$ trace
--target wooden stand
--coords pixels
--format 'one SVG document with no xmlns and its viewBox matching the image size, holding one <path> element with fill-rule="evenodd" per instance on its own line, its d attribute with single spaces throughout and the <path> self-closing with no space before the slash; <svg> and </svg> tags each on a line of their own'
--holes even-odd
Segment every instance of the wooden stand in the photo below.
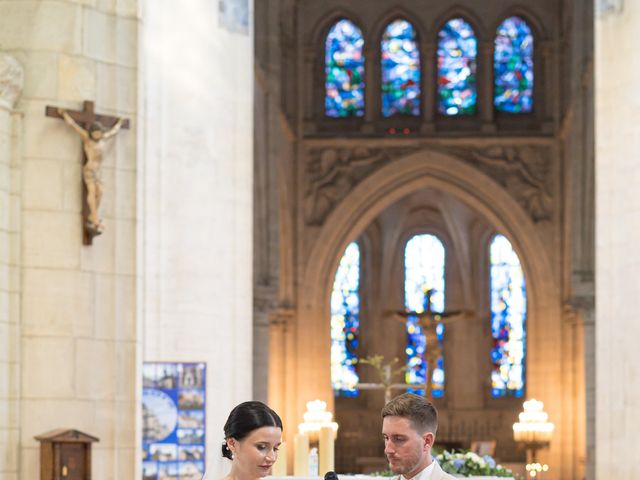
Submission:
<svg viewBox="0 0 640 480">
<path fill-rule="evenodd" d="M 40 480 L 91 480 L 91 444 L 100 440 L 85 433 L 72 429 L 57 429 L 35 437 L 35 439 L 41 442 L 40 451 Z"/>
</svg>

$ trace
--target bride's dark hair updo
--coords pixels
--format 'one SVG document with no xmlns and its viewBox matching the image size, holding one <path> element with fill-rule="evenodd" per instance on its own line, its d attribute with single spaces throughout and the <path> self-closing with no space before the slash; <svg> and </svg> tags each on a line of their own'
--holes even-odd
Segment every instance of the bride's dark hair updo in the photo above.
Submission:
<svg viewBox="0 0 640 480">
<path fill-rule="evenodd" d="M 237 405 L 231 412 L 224 426 L 225 439 L 233 438 L 240 441 L 254 430 L 264 427 L 275 427 L 283 429 L 282 421 L 276 412 L 262 402 L 256 401 L 249 401 Z M 232 460 L 232 453 L 226 442 L 222 445 L 222 456 Z"/>
</svg>

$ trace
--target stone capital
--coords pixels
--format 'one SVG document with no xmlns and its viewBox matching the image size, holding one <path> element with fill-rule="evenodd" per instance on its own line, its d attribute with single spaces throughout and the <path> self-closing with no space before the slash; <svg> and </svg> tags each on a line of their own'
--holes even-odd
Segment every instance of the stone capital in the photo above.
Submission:
<svg viewBox="0 0 640 480">
<path fill-rule="evenodd" d="M 8 109 L 12 109 L 23 88 L 24 77 L 23 68 L 15 58 L 5 53 L 0 53 L 0 106 Z"/>
<path fill-rule="evenodd" d="M 295 313 L 293 309 L 288 307 L 278 307 L 269 312 L 269 325 L 272 327 L 277 327 L 281 326 L 285 327 L 291 323 L 293 319 Z"/>
</svg>

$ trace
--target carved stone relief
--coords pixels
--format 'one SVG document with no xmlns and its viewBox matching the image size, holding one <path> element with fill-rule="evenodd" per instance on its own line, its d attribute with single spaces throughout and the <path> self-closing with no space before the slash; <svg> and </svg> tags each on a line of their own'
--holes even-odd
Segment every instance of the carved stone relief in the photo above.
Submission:
<svg viewBox="0 0 640 480">
<path fill-rule="evenodd" d="M 23 87 L 24 79 L 23 68 L 14 57 L 4 53 L 0 53 L 0 104 L 11 109 L 21 92 Z"/>
<path fill-rule="evenodd" d="M 552 177 L 550 169 L 552 153 L 550 147 L 521 146 L 517 147 L 492 146 L 485 148 L 448 148 L 446 152 L 454 155 L 475 166 L 503 186 L 529 214 L 534 222 L 550 220 L 552 215 L 553 203 L 551 184 Z"/>
<path fill-rule="evenodd" d="M 330 148 L 313 149 L 308 152 L 305 173 L 305 193 L 304 204 L 305 220 L 308 225 L 321 225 L 336 204 L 357 184 L 371 173 L 387 163 L 392 159 L 412 152 L 416 150 L 408 148 L 389 149 L 357 147 L 353 148 Z"/>
<path fill-rule="evenodd" d="M 501 184 L 528 213 L 535 222 L 550 220 L 552 215 L 553 201 L 551 184 L 552 178 L 550 169 L 552 152 L 550 147 L 524 146 L 513 147 L 491 146 L 486 148 L 464 147 L 428 147 L 427 150 L 437 150 L 456 157 L 472 165 Z M 305 192 L 304 205 L 305 221 L 307 225 L 321 225 L 337 203 L 341 200 L 360 182 L 367 176 L 392 160 L 416 152 L 421 147 L 387 148 L 346 147 L 342 148 L 326 147 L 309 150 L 305 170 Z"/>
</svg>

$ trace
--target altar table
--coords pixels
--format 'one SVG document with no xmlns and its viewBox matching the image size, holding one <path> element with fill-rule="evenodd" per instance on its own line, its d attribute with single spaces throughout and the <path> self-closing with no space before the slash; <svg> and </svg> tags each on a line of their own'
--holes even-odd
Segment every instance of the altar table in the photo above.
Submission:
<svg viewBox="0 0 640 480">
<path fill-rule="evenodd" d="M 397 480 L 397 476 L 386 477 L 384 476 L 375 476 L 360 474 L 352 475 L 342 474 L 338 474 L 339 480 Z M 271 480 L 316 480 L 321 479 L 324 477 L 300 476 L 288 476 L 278 477 L 270 476 L 264 478 Z M 511 477 L 478 476 L 464 477 L 460 476 L 459 478 L 474 480 L 515 480 Z"/>
</svg>

